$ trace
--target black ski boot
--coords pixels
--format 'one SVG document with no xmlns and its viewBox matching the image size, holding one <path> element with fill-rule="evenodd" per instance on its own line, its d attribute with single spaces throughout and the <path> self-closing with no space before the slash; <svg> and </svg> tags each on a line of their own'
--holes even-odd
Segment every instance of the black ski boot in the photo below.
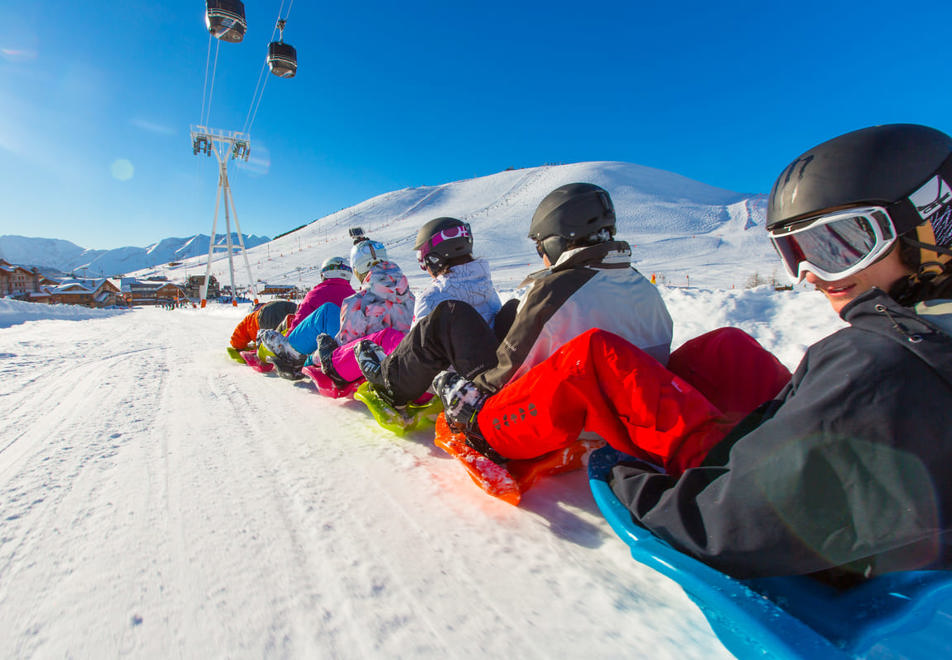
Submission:
<svg viewBox="0 0 952 660">
<path fill-rule="evenodd" d="M 306 359 L 292 360 L 285 359 L 275 354 L 268 359 L 275 366 L 275 370 L 281 378 L 292 380 L 299 380 L 305 377 L 302 371 Z"/>
<path fill-rule="evenodd" d="M 320 333 L 317 338 L 317 347 L 315 354 L 319 365 L 323 373 L 329 377 L 338 389 L 345 389 L 350 383 L 343 379 L 334 368 L 332 359 L 333 353 L 339 346 L 338 342 L 331 336 L 325 333 Z"/>
<path fill-rule="evenodd" d="M 376 394 L 388 404 L 398 411 L 405 412 L 407 408 L 407 401 L 397 401 L 389 388 L 382 371 L 382 362 L 387 356 L 380 346 L 369 340 L 362 340 L 354 348 L 355 357 L 362 374 L 374 390 Z"/>
<path fill-rule="evenodd" d="M 387 390 L 382 371 L 382 362 L 386 357 L 386 355 L 380 346 L 369 340 L 362 340 L 355 346 L 354 351 L 357 362 L 360 369 L 366 380 L 378 390 Z"/>
<path fill-rule="evenodd" d="M 442 371 L 435 377 L 432 386 L 443 405 L 445 416 L 448 424 L 453 431 L 464 434 L 467 442 L 472 448 L 498 464 L 503 464 L 508 460 L 494 450 L 480 433 L 477 421 L 477 416 L 489 396 L 478 389 L 474 383 L 451 371 Z"/>
</svg>

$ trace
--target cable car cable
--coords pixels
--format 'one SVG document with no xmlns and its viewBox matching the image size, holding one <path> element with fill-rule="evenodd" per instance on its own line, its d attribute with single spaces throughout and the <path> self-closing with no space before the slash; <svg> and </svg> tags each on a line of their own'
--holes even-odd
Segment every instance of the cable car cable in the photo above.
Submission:
<svg viewBox="0 0 952 660">
<path fill-rule="evenodd" d="M 202 108 L 201 110 L 200 119 L 204 118 L 205 111 L 206 97 L 208 85 L 208 77 L 211 54 L 211 42 L 213 38 L 209 32 L 209 37 L 204 75 L 202 98 Z"/>
<path fill-rule="evenodd" d="M 246 134 L 250 133 L 263 97 L 265 88 L 269 77 L 264 75 L 265 67 L 269 66 L 268 60 L 270 59 L 270 45 L 269 48 L 269 58 L 266 58 L 263 64 L 249 110 L 243 130 Z M 290 0 L 286 14 L 284 11 L 284 0 L 282 0 L 279 9 L 277 18 L 271 36 L 271 42 L 274 42 L 275 33 L 281 30 L 281 38 L 283 38 L 283 27 L 286 22 L 291 10 L 293 6 L 294 0 Z M 262 84 L 262 76 L 264 76 L 264 81 Z M 287 46 L 292 49 L 293 53 L 293 47 Z"/>
<path fill-rule="evenodd" d="M 265 60 L 262 64 L 258 79 L 249 109 L 242 130 L 242 132 L 247 134 L 250 129 L 250 123 L 253 111 L 256 111 L 256 99 L 258 99 L 259 93 L 259 89 L 262 96 L 263 96 L 263 86 L 262 82 L 267 66 L 267 61 Z M 264 81 L 265 85 L 267 81 L 265 77 Z"/>
<path fill-rule="evenodd" d="M 211 84 L 209 88 L 208 99 L 206 114 L 203 118 L 203 125 L 207 125 L 210 118 L 212 100 L 213 98 L 217 68 L 217 64 L 220 44 L 220 40 L 215 40 L 217 41 L 211 79 Z"/>
<path fill-rule="evenodd" d="M 203 88 L 202 111 L 200 117 L 202 125 L 207 125 L 210 118 L 212 98 L 213 98 L 215 82 L 220 45 L 221 41 L 215 38 L 216 44 L 214 60 L 212 62 L 212 73 L 210 87 L 208 84 L 208 69 L 209 61 L 206 62 L 206 75 L 205 88 L 207 88 L 207 98 L 205 92 Z"/>
</svg>

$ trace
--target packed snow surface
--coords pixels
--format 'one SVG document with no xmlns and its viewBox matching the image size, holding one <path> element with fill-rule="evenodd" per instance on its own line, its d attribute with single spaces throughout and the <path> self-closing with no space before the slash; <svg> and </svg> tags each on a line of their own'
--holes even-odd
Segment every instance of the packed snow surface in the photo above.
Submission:
<svg viewBox="0 0 952 660">
<path fill-rule="evenodd" d="M 358 402 L 324 399 L 309 385 L 260 374 L 227 358 L 224 348 L 233 328 L 248 309 L 214 304 L 205 310 L 83 311 L 3 300 L 0 308 L 0 657 L 465 657 L 704 658 L 728 656 L 698 609 L 674 583 L 634 561 L 596 509 L 582 471 L 543 481 L 527 493 L 518 509 L 490 497 L 474 486 L 458 464 L 434 447 L 428 431 L 400 439 L 379 428 Z M 660 287 L 676 323 L 676 344 L 725 323 L 745 328 L 792 368 L 807 345 L 840 326 L 822 297 L 814 292 Z"/>
</svg>

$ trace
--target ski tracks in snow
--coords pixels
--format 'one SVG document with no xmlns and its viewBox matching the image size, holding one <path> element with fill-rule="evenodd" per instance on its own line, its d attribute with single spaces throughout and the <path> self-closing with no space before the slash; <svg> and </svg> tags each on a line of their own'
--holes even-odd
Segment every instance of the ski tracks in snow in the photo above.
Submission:
<svg viewBox="0 0 952 660">
<path fill-rule="evenodd" d="M 203 312 L 150 310 L 84 323 L 46 322 L 5 329 L 0 399 L 0 614 L 1 656 L 298 657 L 618 657 L 642 650 L 657 658 L 723 655 L 702 617 L 675 585 L 635 562 L 596 511 L 582 473 L 540 483 L 518 509 L 484 495 L 424 431 L 402 440 L 377 427 L 358 402 L 321 399 L 309 385 L 258 374 L 227 359 L 223 349 L 239 313 L 215 308 Z"/>
</svg>

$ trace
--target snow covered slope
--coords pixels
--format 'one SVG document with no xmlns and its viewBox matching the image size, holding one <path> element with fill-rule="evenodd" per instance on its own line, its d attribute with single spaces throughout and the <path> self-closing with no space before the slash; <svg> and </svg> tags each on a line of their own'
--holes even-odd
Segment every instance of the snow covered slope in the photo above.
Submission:
<svg viewBox="0 0 952 660">
<path fill-rule="evenodd" d="M 413 249 L 416 232 L 423 223 L 438 216 L 456 216 L 473 224 L 476 254 L 489 258 L 498 287 L 513 288 L 527 273 L 541 267 L 532 242 L 526 238 L 531 215 L 543 197 L 557 187 L 572 182 L 592 182 L 606 188 L 612 196 L 618 217 L 618 237 L 633 243 L 636 263 L 644 274 L 654 273 L 672 284 L 697 284 L 723 287 L 742 286 L 756 273 L 765 278 L 777 271 L 777 260 L 764 232 L 765 196 L 744 195 L 712 187 L 665 171 L 622 162 L 589 162 L 506 171 L 489 176 L 438 185 L 406 189 L 383 194 L 318 220 L 305 227 L 248 251 L 253 277 L 271 283 L 316 284 L 319 264 L 329 256 L 349 255 L 348 227 L 360 226 L 372 237 L 385 243 L 389 253 L 415 284 L 421 284 L 426 276 L 417 269 Z M 175 280 L 184 280 L 186 274 L 204 273 L 204 257 L 188 261 L 180 267 L 155 269 Z M 227 259 L 220 254 L 211 271 L 222 282 L 229 282 Z M 241 258 L 235 262 L 236 281 L 240 287 L 248 282 Z"/>
</svg>

